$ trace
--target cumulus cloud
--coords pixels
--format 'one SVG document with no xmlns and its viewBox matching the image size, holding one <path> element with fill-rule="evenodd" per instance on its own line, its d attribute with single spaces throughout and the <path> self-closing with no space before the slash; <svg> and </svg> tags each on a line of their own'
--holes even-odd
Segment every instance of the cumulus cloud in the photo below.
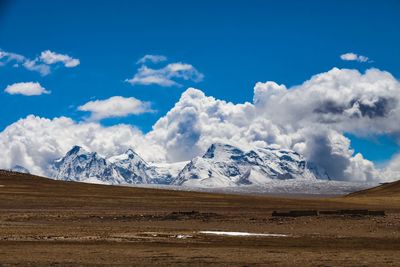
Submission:
<svg viewBox="0 0 400 267">
<path fill-rule="evenodd" d="M 0 66 L 4 66 L 11 63 L 13 67 L 22 67 L 30 71 L 34 71 L 40 73 L 43 77 L 51 73 L 50 65 L 60 62 L 66 67 L 70 68 L 79 65 L 79 59 L 76 59 L 69 56 L 68 55 L 58 54 L 49 50 L 43 51 L 40 56 L 33 59 L 31 59 L 17 53 L 7 52 L 0 49 Z"/>
<path fill-rule="evenodd" d="M 70 68 L 76 67 L 80 64 L 80 60 L 75 58 L 70 57 L 69 55 L 61 54 L 56 53 L 49 50 L 48 50 L 41 52 L 40 59 L 40 60 L 46 64 L 55 64 L 59 62 L 63 63 L 65 67 Z"/>
<path fill-rule="evenodd" d="M 212 142 L 228 142 L 235 145 L 262 146 L 272 145 L 277 147 L 293 149 L 305 155 L 309 161 L 317 163 L 328 171 L 331 178 L 338 180 L 349 180 L 370 181 L 377 178 L 375 166 L 360 154 L 355 154 L 351 147 L 350 140 L 345 137 L 344 132 L 360 136 L 379 134 L 387 134 L 399 137 L 400 125 L 394 122 L 400 121 L 400 84 L 390 73 L 374 69 L 367 70 L 363 75 L 360 71 L 335 68 L 327 72 L 316 75 L 302 84 L 291 88 L 271 82 L 257 83 L 254 89 L 254 103 L 234 104 L 206 96 L 201 91 L 194 89 L 187 90 L 173 108 L 153 126 L 153 130 L 148 135 L 168 151 L 167 158 L 171 161 L 189 159 L 195 155 L 200 155 Z"/>
<path fill-rule="evenodd" d="M 36 59 L 31 59 L 27 58 L 24 56 L 16 53 L 8 52 L 4 51 L 0 49 L 0 66 L 4 66 L 8 64 L 12 64 L 13 67 L 19 67 L 21 66 L 30 71 L 33 71 L 38 72 L 43 76 L 48 75 L 50 72 L 50 67 L 47 65 L 40 62 Z"/>
<path fill-rule="evenodd" d="M 349 52 L 351 53 L 346 53 L 341 55 L 340 58 L 345 61 L 350 61 L 367 62 L 371 62 L 369 58 L 365 56 L 356 54 Z"/>
<path fill-rule="evenodd" d="M 39 84 L 41 83 L 35 82 L 21 82 L 19 83 L 15 83 L 11 85 L 8 85 L 4 91 L 7 93 L 12 95 L 19 94 L 27 96 L 35 96 L 43 94 L 50 94 L 50 91 L 48 91 Z"/>
<path fill-rule="evenodd" d="M 46 75 L 50 74 L 51 71 L 49 66 L 44 64 L 39 63 L 35 58 L 35 60 L 31 60 L 27 59 L 22 62 L 21 62 L 23 67 L 28 70 L 31 71 L 39 72 L 42 76 L 46 76 Z M 20 66 L 17 64 L 18 65 L 13 65 L 16 67 Z"/>
<path fill-rule="evenodd" d="M 167 57 L 162 55 L 146 55 L 137 61 L 137 64 L 144 64 L 148 62 L 155 63 L 157 63 L 162 62 L 167 60 Z"/>
<path fill-rule="evenodd" d="M 12 124 L 0 133 L 0 149 L 2 152 L 0 155 L 0 168 L 10 168 L 17 164 L 25 167 L 35 174 L 46 175 L 49 162 L 64 155 L 72 146 L 77 145 L 83 146 L 90 151 L 95 151 L 104 156 L 109 156 L 122 153 L 131 147 L 147 160 L 152 161 L 159 161 L 163 159 L 164 155 L 164 150 L 149 140 L 137 129 L 127 125 L 117 125 L 109 127 L 104 127 L 97 123 L 90 122 L 78 123 L 69 118 L 63 117 L 51 119 L 47 119 L 31 115 Z"/>
<path fill-rule="evenodd" d="M 91 113 L 89 120 L 97 121 L 105 118 L 120 117 L 124 117 L 130 115 L 136 115 L 145 113 L 152 112 L 151 105 L 149 102 L 145 102 L 137 99 L 133 97 L 125 98 L 121 96 L 115 96 L 104 100 L 100 100 L 90 101 L 83 105 L 78 107 L 78 110 L 82 111 L 86 111 Z"/>
<path fill-rule="evenodd" d="M 4 51 L 0 49 L 0 64 L 3 65 L 4 65 L 12 61 L 17 62 L 23 62 L 25 59 L 25 57 L 21 55 L 14 53 Z"/>
<path fill-rule="evenodd" d="M 396 154 L 391 160 L 386 168 L 388 170 L 395 172 L 397 172 L 397 179 L 400 179 L 400 154 Z"/>
<path fill-rule="evenodd" d="M 334 68 L 327 72 L 316 75 L 301 85 L 288 89 L 283 85 L 278 85 L 272 82 L 262 83 L 257 83 L 255 87 L 254 104 L 259 111 L 269 115 L 275 123 L 292 125 L 295 129 L 311 125 L 323 125 L 340 132 L 349 132 L 361 137 L 372 134 L 390 134 L 397 136 L 400 132 L 400 125 L 393 123 L 400 120 L 400 83 L 390 73 L 376 69 L 369 69 L 363 74 L 356 70 Z"/>
<path fill-rule="evenodd" d="M 400 153 L 399 153 L 395 155 L 394 155 L 392 159 L 388 162 L 385 168 L 380 172 L 379 176 L 381 181 L 391 181 L 400 180 Z"/>
<path fill-rule="evenodd" d="M 125 80 L 129 83 L 133 85 L 157 85 L 165 87 L 178 86 L 182 85 L 175 80 L 178 79 L 189 81 L 188 80 L 198 83 L 197 82 L 203 81 L 204 75 L 191 65 L 186 63 L 179 62 L 175 63 L 171 63 L 162 68 L 156 69 L 151 68 L 145 65 L 144 63 L 149 60 L 153 62 L 155 60 L 158 62 L 160 56 L 152 56 L 148 55 L 137 61 L 144 64 L 138 69 L 136 74 L 130 79 Z"/>
<path fill-rule="evenodd" d="M 354 70 L 332 68 L 330 71 L 313 76 L 302 84 L 288 88 L 284 85 L 269 81 L 255 84 L 253 101 L 240 104 L 235 104 L 207 96 L 200 90 L 190 88 L 183 93 L 180 99 L 170 111 L 156 122 L 149 133 L 144 134 L 126 125 L 104 127 L 92 122 L 77 123 L 67 118 L 48 120 L 31 116 L 13 124 L 0 134 L 0 142 L 3 155 L 15 155 L 10 157 L 4 156 L 3 165 L 42 166 L 46 160 L 61 154 L 74 144 L 82 144 L 95 151 L 109 153 L 130 145 L 148 160 L 164 160 L 172 162 L 190 159 L 203 153 L 212 143 L 221 142 L 244 147 L 262 147 L 269 146 L 292 149 L 304 155 L 308 161 L 323 167 L 331 178 L 336 180 L 369 181 L 382 179 L 381 172 L 368 160 L 351 148 L 351 141 L 343 134 L 350 133 L 358 136 L 389 135 L 400 138 L 400 93 L 400 83 L 390 73 L 376 69 L 369 69 L 364 73 Z M 54 153 L 40 152 L 39 144 L 49 146 Z M 392 172 L 400 165 L 396 159 L 389 165 Z M 43 162 L 36 162 L 37 157 L 42 157 Z M 23 157 L 23 162 L 16 160 Z M 32 143 L 35 149 L 31 150 Z"/>
<path fill-rule="evenodd" d="M 164 147 L 168 153 L 167 157 L 169 161 L 175 161 L 188 160 L 204 152 L 207 147 L 214 142 L 234 142 L 247 144 L 248 142 L 242 138 L 243 131 L 247 129 L 251 120 L 255 117 L 253 106 L 249 103 L 237 105 L 210 97 L 205 96 L 203 92 L 194 88 L 190 88 L 182 94 L 181 98 L 169 112 L 163 117 L 159 119 L 148 136 L 157 143 Z"/>
<path fill-rule="evenodd" d="M 363 158 L 361 153 L 354 154 L 354 150 L 350 149 L 350 140 L 338 132 L 330 129 L 326 129 L 321 126 L 301 129 L 298 133 L 301 137 L 302 141 L 298 142 L 295 140 L 293 148 L 304 155 L 308 161 L 324 168 L 324 169 L 332 179 L 345 181 L 349 180 L 366 181 L 373 181 L 377 179 L 377 172 L 374 167 L 373 163 Z"/>
</svg>

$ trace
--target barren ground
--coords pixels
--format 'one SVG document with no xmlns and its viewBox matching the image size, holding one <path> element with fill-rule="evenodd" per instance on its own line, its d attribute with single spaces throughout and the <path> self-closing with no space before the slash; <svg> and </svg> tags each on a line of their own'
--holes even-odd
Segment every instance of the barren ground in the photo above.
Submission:
<svg viewBox="0 0 400 267">
<path fill-rule="evenodd" d="M 16 265 L 71 265 L 123 265 L 138 266 L 142 265 L 179 266 L 288 266 L 298 265 L 309 266 L 398 266 L 400 261 L 400 198 L 397 194 L 381 196 L 374 191 L 373 197 L 366 194 L 336 198 L 285 198 L 281 197 L 228 195 L 85 184 L 55 181 L 29 175 L 0 172 L 0 264 L 5 266 Z M 385 209 L 386 217 L 332 215 L 314 217 L 280 218 L 270 216 L 273 210 L 296 210 L 315 209 L 319 210 L 342 209 Z M 201 230 L 219 230 L 257 233 L 286 234 L 288 237 L 231 237 L 200 234 Z M 196 211 L 192 214 L 181 214 L 175 212 L 187 212 Z"/>
</svg>

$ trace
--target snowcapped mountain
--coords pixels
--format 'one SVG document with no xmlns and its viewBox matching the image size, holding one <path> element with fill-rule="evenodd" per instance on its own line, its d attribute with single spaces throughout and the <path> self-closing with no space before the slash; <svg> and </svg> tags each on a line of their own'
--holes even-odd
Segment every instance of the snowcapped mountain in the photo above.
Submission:
<svg viewBox="0 0 400 267">
<path fill-rule="evenodd" d="M 13 172 L 23 173 L 30 174 L 29 170 L 24 167 L 19 165 L 16 165 L 9 170 Z"/>
<path fill-rule="evenodd" d="M 212 144 L 203 156 L 194 158 L 178 175 L 172 182 L 175 185 L 181 185 L 193 187 L 232 187 L 242 185 L 264 185 L 274 180 L 288 180 L 290 179 L 303 180 L 329 179 L 328 175 L 320 168 L 307 163 L 304 158 L 296 152 L 289 150 L 266 148 L 258 148 L 248 151 L 244 151 L 236 147 L 225 144 Z"/>
<path fill-rule="evenodd" d="M 162 180 L 161 184 L 166 184 L 171 184 L 173 179 L 177 176 L 180 172 L 190 161 L 181 161 L 183 162 L 167 163 L 153 163 L 152 162 L 151 167 L 155 169 L 159 176 L 158 180 Z M 160 184 L 160 183 L 155 182 L 156 184 Z"/>
<path fill-rule="evenodd" d="M 131 149 L 122 154 L 106 158 L 95 152 L 88 152 L 81 147 L 75 146 L 63 157 L 53 162 L 50 168 L 50 177 L 61 180 L 111 184 L 157 184 L 193 187 L 233 187 L 249 185 L 263 185 L 275 183 L 284 180 L 293 180 L 302 182 L 313 181 L 320 179 L 330 179 L 325 171 L 321 168 L 313 164 L 307 163 L 303 156 L 291 150 L 267 148 L 255 148 L 246 152 L 231 145 L 217 143 L 210 146 L 202 157 L 197 157 L 189 162 L 167 163 L 149 164 Z"/>
<path fill-rule="evenodd" d="M 111 182 L 114 177 L 112 177 L 112 171 L 111 164 L 102 157 L 95 152 L 88 152 L 81 147 L 75 145 L 71 150 L 67 152 L 65 156 L 61 158 L 54 161 L 50 167 L 50 172 L 52 177 L 59 180 L 76 181 L 87 181 L 91 179 L 95 180 L 96 179 L 103 182 Z"/>
<path fill-rule="evenodd" d="M 152 179 L 159 176 L 155 169 L 150 167 L 143 159 L 132 150 L 128 149 L 125 153 L 115 156 L 108 158 L 109 163 L 110 162 L 114 172 L 113 172 L 116 177 L 120 178 L 124 181 L 129 184 L 147 184 L 152 183 Z"/>
<path fill-rule="evenodd" d="M 53 162 L 50 168 L 50 176 L 58 180 L 77 181 L 110 184 L 146 184 L 157 183 L 161 184 L 165 183 L 163 179 L 167 179 L 167 177 L 161 177 L 154 167 L 150 166 L 138 155 L 131 149 L 120 155 L 114 156 L 107 159 L 94 152 L 88 152 L 81 147 L 75 145 L 71 150 L 67 152 L 65 156 Z"/>
</svg>

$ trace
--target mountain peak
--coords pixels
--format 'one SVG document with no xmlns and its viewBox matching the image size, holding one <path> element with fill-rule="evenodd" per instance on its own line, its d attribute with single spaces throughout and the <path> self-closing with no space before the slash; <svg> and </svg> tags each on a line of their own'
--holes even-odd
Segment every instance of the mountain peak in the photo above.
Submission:
<svg viewBox="0 0 400 267">
<path fill-rule="evenodd" d="M 128 154 L 135 154 L 135 152 L 130 148 L 128 149 L 127 149 L 125 153 Z"/>
<path fill-rule="evenodd" d="M 207 150 L 205 154 L 204 153 L 203 158 L 213 158 L 217 157 L 222 159 L 226 157 L 227 156 L 229 157 L 233 155 L 243 154 L 244 152 L 238 148 L 234 146 L 228 144 L 220 143 L 213 143 Z"/>
<path fill-rule="evenodd" d="M 24 167 L 20 165 L 16 165 L 10 169 L 11 171 L 16 172 L 30 174 L 29 170 L 28 170 Z"/>
<path fill-rule="evenodd" d="M 130 147 L 129 150 L 128 148 L 124 154 L 128 155 L 130 159 L 131 158 L 135 156 L 137 156 L 137 152 L 136 154 Z"/>
<path fill-rule="evenodd" d="M 153 168 L 152 168 L 137 154 L 131 149 L 127 149 L 125 153 L 107 158 L 100 155 L 95 152 L 87 152 L 81 147 L 75 146 L 63 157 L 54 161 L 50 168 L 51 176 L 57 179 L 65 180 L 97 182 L 109 184 L 145 184 L 152 183 L 156 181 L 163 181 L 163 177 Z"/>
<path fill-rule="evenodd" d="M 81 147 L 77 145 L 73 146 L 67 153 L 67 155 L 71 155 L 75 154 L 86 153 L 86 150 L 85 150 Z"/>
<path fill-rule="evenodd" d="M 255 184 L 260 185 L 264 185 L 269 183 L 273 180 L 286 180 L 290 179 L 303 180 L 315 180 L 319 178 L 317 173 L 313 169 L 309 168 L 303 156 L 289 149 L 271 149 L 255 148 L 244 151 L 237 147 L 227 144 L 215 143 L 210 146 L 203 157 L 194 159 L 179 173 L 177 178 L 174 179 L 173 183 L 179 185 L 207 187 L 225 187 Z"/>
<path fill-rule="evenodd" d="M 145 162 L 136 152 L 129 148 L 124 153 L 114 156 L 108 158 L 108 159 L 111 163 L 122 162 L 134 162 L 132 161 L 139 162 L 143 162 L 145 165 Z"/>
<path fill-rule="evenodd" d="M 53 178 L 65 180 L 97 182 L 112 184 L 143 184 L 156 183 L 202 187 L 230 187 L 252 185 L 266 185 L 282 180 L 314 181 L 314 180 L 328 177 L 324 169 L 307 162 L 302 155 L 289 149 L 252 147 L 248 149 L 218 142 L 210 145 L 203 156 L 195 158 L 182 169 L 182 165 L 173 173 L 149 164 L 132 149 L 127 149 L 124 153 L 107 158 L 103 157 L 95 152 L 88 152 L 79 146 L 74 146 L 63 158 L 54 161 L 50 169 Z"/>
</svg>

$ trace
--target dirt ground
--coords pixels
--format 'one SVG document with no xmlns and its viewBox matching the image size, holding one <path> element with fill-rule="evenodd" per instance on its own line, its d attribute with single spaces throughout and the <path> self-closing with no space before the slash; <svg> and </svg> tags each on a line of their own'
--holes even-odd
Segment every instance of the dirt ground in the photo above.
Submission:
<svg viewBox="0 0 400 267">
<path fill-rule="evenodd" d="M 400 266 L 400 196 L 373 197 L 301 198 L 214 194 L 85 184 L 55 181 L 33 176 L 4 172 L 0 172 L 0 266 L 43 266 L 47 265 L 60 266 L 95 265 L 136 266 L 290 266 L 296 265 L 311 266 Z M 335 215 L 300 217 L 271 217 L 272 211 L 306 210 L 307 209 L 325 210 L 354 209 L 386 210 L 386 216 L 363 216 Z M 288 235 L 283 237 L 249 236 L 245 237 L 231 236 L 221 236 L 199 233 L 210 230 L 278 234 Z"/>
</svg>

